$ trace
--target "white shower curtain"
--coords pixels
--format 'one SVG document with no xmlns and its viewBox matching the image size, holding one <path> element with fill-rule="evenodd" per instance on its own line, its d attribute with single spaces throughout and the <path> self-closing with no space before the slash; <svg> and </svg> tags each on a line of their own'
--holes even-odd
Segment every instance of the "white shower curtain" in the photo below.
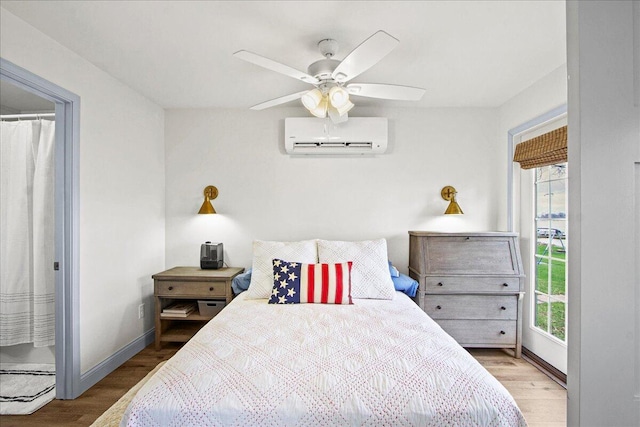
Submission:
<svg viewBox="0 0 640 427">
<path fill-rule="evenodd" d="M 47 120 L 26 120 L 28 121 L 1 122 L 0 151 L 0 346 L 34 342 L 35 348 L 54 345 L 55 320 L 54 311 L 55 276 L 53 268 L 54 256 L 54 144 L 55 122 Z"/>
</svg>

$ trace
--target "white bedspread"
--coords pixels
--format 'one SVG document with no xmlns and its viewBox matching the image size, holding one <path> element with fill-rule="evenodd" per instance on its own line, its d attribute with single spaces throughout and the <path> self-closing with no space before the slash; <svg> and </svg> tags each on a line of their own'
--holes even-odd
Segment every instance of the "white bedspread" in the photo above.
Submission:
<svg viewBox="0 0 640 427">
<path fill-rule="evenodd" d="M 394 300 L 355 300 L 352 306 L 314 304 L 270 305 L 264 300 L 245 300 L 241 295 L 203 328 L 143 386 L 128 408 L 122 421 L 123 426 L 508 426 L 526 425 L 520 410 L 507 390 L 405 295 L 398 292 Z"/>
</svg>

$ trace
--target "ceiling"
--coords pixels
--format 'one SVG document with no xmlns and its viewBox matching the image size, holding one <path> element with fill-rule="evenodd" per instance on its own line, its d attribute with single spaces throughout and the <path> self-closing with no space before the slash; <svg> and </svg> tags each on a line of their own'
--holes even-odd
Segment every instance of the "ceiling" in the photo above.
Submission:
<svg viewBox="0 0 640 427">
<path fill-rule="evenodd" d="M 306 72 L 308 64 L 322 58 L 315 45 L 323 38 L 335 38 L 341 46 L 335 58 L 341 59 L 373 33 L 381 28 L 401 41 L 399 45 L 383 60 L 351 82 L 385 83 L 423 87 L 427 91 L 420 102 L 383 101 L 361 98 L 353 99 L 357 106 L 376 105 L 432 107 L 496 107 L 566 62 L 565 1 L 542 1 L 230 1 L 0 1 L 1 6 L 164 108 L 202 108 L 207 107 L 246 108 L 264 101 L 310 88 L 307 84 L 232 57 L 232 53 L 245 49 Z"/>
</svg>

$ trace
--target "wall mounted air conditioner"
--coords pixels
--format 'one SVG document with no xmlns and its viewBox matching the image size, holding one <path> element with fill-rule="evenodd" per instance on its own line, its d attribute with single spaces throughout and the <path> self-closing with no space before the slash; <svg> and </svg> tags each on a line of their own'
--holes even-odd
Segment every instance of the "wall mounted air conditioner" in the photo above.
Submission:
<svg viewBox="0 0 640 427">
<path fill-rule="evenodd" d="M 297 155 L 350 154 L 380 154 L 386 152 L 388 139 L 388 119 L 379 117 L 350 117 L 346 122 L 335 124 L 328 119 L 310 118 L 285 118 L 285 150 L 288 154 Z"/>
</svg>

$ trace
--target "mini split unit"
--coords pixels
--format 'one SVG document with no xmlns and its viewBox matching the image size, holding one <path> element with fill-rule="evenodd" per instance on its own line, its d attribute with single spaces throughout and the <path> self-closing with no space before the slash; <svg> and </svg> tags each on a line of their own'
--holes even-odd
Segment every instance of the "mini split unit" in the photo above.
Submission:
<svg viewBox="0 0 640 427">
<path fill-rule="evenodd" d="M 285 149 L 288 154 L 297 155 L 358 154 L 380 154 L 386 152 L 388 139 L 388 122 L 387 118 L 371 117 L 365 118 L 351 117 L 348 121 L 336 124 L 327 119 L 311 118 L 285 118 Z"/>
</svg>

